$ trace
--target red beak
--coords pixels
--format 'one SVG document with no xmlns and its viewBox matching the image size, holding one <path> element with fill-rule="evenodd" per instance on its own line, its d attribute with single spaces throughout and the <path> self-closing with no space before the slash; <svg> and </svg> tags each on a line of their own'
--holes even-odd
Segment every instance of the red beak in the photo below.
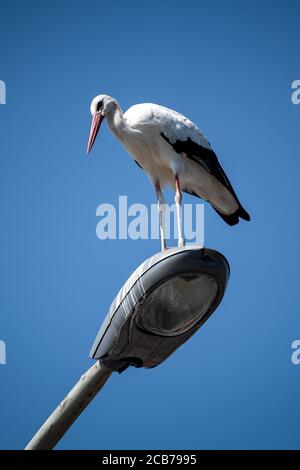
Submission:
<svg viewBox="0 0 300 470">
<path fill-rule="evenodd" d="M 101 123 L 104 118 L 104 117 L 101 113 L 97 113 L 93 116 L 92 120 L 89 138 L 87 148 L 87 153 L 89 153 L 90 152 L 92 148 L 100 128 Z"/>
</svg>

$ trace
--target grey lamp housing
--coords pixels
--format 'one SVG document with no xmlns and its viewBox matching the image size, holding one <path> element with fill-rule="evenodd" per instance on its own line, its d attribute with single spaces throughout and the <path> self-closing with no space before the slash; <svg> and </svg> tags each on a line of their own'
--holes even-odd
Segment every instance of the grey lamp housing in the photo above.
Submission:
<svg viewBox="0 0 300 470">
<path fill-rule="evenodd" d="M 168 249 L 153 256 L 140 265 L 124 285 L 112 303 L 108 314 L 103 323 L 91 349 L 90 356 L 95 359 L 100 359 L 106 366 L 115 371 L 121 372 L 130 366 L 151 368 L 157 366 L 199 329 L 219 305 L 223 297 L 228 282 L 230 271 L 229 264 L 223 255 L 214 250 L 195 246 Z"/>
</svg>

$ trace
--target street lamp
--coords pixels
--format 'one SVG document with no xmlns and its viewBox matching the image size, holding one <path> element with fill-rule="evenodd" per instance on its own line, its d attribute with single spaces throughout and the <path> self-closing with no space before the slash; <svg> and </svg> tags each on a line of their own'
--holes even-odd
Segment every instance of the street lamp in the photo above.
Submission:
<svg viewBox="0 0 300 470">
<path fill-rule="evenodd" d="M 114 300 L 97 336 L 90 354 L 92 358 L 101 360 L 106 366 L 115 371 L 121 372 L 129 366 L 142 367 L 153 367 L 159 364 L 192 335 L 208 318 L 218 306 L 223 296 L 229 276 L 229 265 L 225 258 L 219 253 L 210 249 L 202 249 L 192 247 L 173 248 L 157 254 L 144 262 L 130 277 Z"/>
<path fill-rule="evenodd" d="M 26 450 L 41 449 L 52 449 L 83 410 L 100 390 L 113 371 L 121 372 L 130 366 L 151 368 L 158 365 L 198 330 L 215 310 L 221 301 L 225 291 L 229 277 L 229 265 L 224 256 L 214 250 L 192 246 L 173 248 L 157 254 L 148 259 L 133 273 L 115 298 L 94 342 L 90 356 L 98 361 L 88 370 L 39 430 L 27 446 Z"/>
</svg>

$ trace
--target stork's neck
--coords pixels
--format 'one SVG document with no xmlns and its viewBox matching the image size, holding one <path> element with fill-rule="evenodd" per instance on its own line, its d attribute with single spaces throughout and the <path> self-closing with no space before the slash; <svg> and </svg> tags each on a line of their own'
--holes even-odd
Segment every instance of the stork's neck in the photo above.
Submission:
<svg viewBox="0 0 300 470">
<path fill-rule="evenodd" d="M 127 124 L 122 111 L 119 105 L 116 102 L 116 106 L 107 114 L 107 121 L 109 126 L 112 131 L 116 136 L 118 138 L 123 141 L 130 132 L 130 128 Z"/>
</svg>

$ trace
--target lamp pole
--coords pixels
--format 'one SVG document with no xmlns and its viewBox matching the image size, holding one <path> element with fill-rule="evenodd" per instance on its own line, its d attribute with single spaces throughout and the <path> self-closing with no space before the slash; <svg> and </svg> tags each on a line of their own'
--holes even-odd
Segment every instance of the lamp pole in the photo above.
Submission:
<svg viewBox="0 0 300 470">
<path fill-rule="evenodd" d="M 112 373 L 112 370 L 106 367 L 101 361 L 97 361 L 91 368 L 86 371 L 64 399 L 44 423 L 31 440 L 24 450 L 50 450 L 54 448 L 57 443 L 77 418 L 102 388 Z"/>
<path fill-rule="evenodd" d="M 142 263 L 126 282 L 114 300 L 94 342 L 90 356 L 97 361 L 81 378 L 42 426 L 26 447 L 26 450 L 52 450 L 63 435 L 101 389 L 113 371 L 122 372 L 130 366 L 151 368 L 157 366 L 171 355 L 175 350 L 195 333 L 217 308 L 225 293 L 230 271 L 229 265 L 224 256 L 214 250 L 192 246 L 171 249 L 158 253 Z"/>
</svg>

